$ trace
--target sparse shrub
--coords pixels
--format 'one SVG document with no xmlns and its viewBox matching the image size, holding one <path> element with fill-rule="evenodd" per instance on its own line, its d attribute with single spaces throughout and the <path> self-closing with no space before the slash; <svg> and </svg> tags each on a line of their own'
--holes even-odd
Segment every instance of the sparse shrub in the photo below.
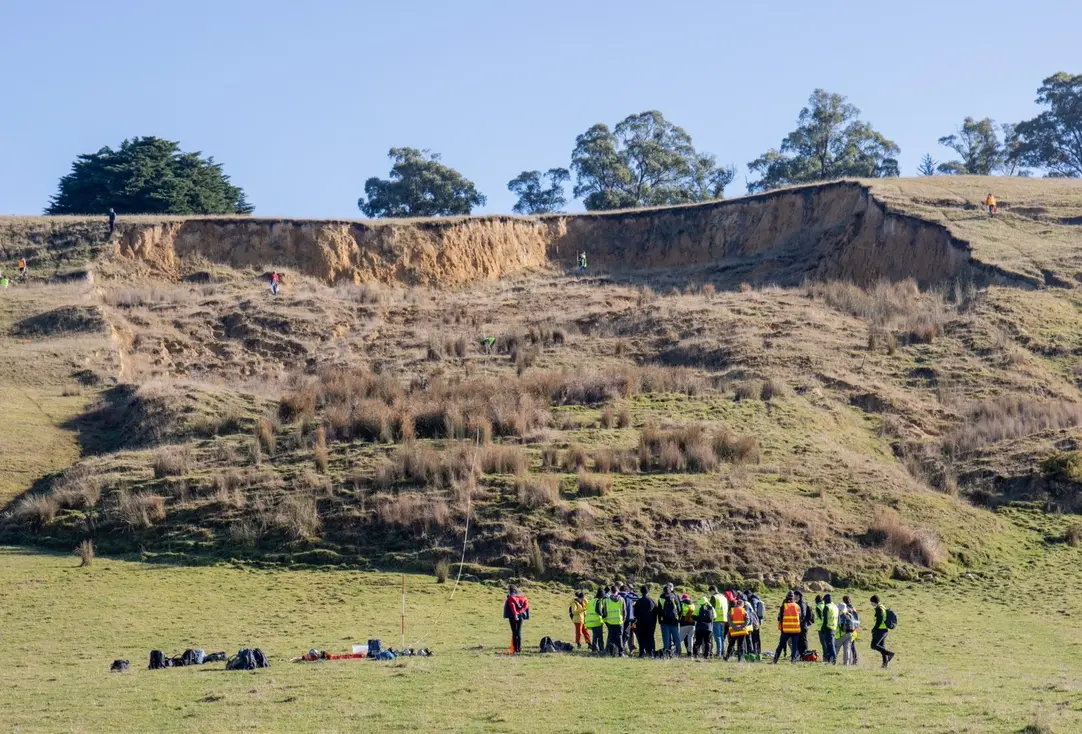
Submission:
<svg viewBox="0 0 1082 734">
<path fill-rule="evenodd" d="M 687 466 L 682 452 L 679 446 L 676 442 L 667 439 L 663 444 L 660 452 L 657 458 L 657 466 L 661 471 L 670 473 L 683 472 Z"/>
<path fill-rule="evenodd" d="M 757 464 L 761 461 L 761 454 L 758 441 L 754 436 L 737 437 L 723 427 L 714 433 L 713 440 L 713 446 L 716 456 L 721 460 L 736 464 L 748 463 Z"/>
<path fill-rule="evenodd" d="M 753 288 L 750 283 L 745 282 L 741 282 L 739 286 L 739 293 L 745 294 L 751 292 Z"/>
<path fill-rule="evenodd" d="M 1068 528 L 1065 534 L 1064 539 L 1067 544 L 1072 547 L 1079 547 L 1082 543 L 1082 525 L 1078 524 L 1074 524 Z"/>
<path fill-rule="evenodd" d="M 376 517 L 381 524 L 427 532 L 433 527 L 447 527 L 453 517 L 445 499 L 438 497 L 430 497 L 414 492 L 403 492 L 395 495 L 380 494 L 375 497 Z"/>
<path fill-rule="evenodd" d="M 93 562 L 95 554 L 95 550 L 93 542 L 89 539 L 85 539 L 76 546 L 74 553 L 80 557 L 80 567 L 89 567 Z"/>
<path fill-rule="evenodd" d="M 522 450 L 516 447 L 499 444 L 490 444 L 480 449 L 480 463 L 482 471 L 487 474 L 524 474 L 527 469 L 527 459 Z"/>
<path fill-rule="evenodd" d="M 419 443 L 410 443 L 398 449 L 396 456 L 398 475 L 400 479 L 420 483 L 436 482 L 440 476 L 441 458 L 437 451 L 427 444 Z"/>
<path fill-rule="evenodd" d="M 256 426 L 256 439 L 258 447 L 268 456 L 274 458 L 276 447 L 277 422 L 269 417 L 263 417 L 258 420 Z"/>
<path fill-rule="evenodd" d="M 953 455 L 963 455 L 1002 441 L 1049 430 L 1073 427 L 1082 423 L 1082 405 L 1062 400 L 1044 400 L 1031 395 L 1008 395 L 989 399 L 972 405 L 966 412 L 963 424 L 948 435 L 944 442 L 945 451 Z"/>
<path fill-rule="evenodd" d="M 94 476 L 79 468 L 75 468 L 67 471 L 53 486 L 51 494 L 61 509 L 90 509 L 97 505 L 101 497 L 104 481 L 102 477 Z"/>
<path fill-rule="evenodd" d="M 256 524 L 250 519 L 240 519 L 232 522 L 227 528 L 227 538 L 231 544 L 243 547 L 249 547 L 255 545 L 259 537 L 259 530 Z"/>
<path fill-rule="evenodd" d="M 467 422 L 467 428 L 468 438 L 477 443 L 482 445 L 491 443 L 492 437 L 492 422 L 486 415 L 471 415 Z"/>
<path fill-rule="evenodd" d="M 192 455 L 190 449 L 180 446 L 172 446 L 161 449 L 155 454 L 152 465 L 155 478 L 162 478 L 172 476 L 182 476 L 190 471 L 192 467 Z"/>
<path fill-rule="evenodd" d="M 324 495 L 329 496 L 333 494 L 333 486 L 329 477 L 319 475 L 311 471 L 306 469 L 299 474 L 295 481 L 295 489 L 299 490 L 313 497 L 320 495 Z"/>
<path fill-rule="evenodd" d="M 906 561 L 933 569 L 940 567 L 945 559 L 946 552 L 941 541 L 929 532 L 924 530 L 915 530 L 906 525 L 898 513 L 891 508 L 879 507 L 868 530 L 867 536 L 871 542 L 882 547 Z"/>
<path fill-rule="evenodd" d="M 25 496 L 13 507 L 12 516 L 17 521 L 29 524 L 40 528 L 52 521 L 56 516 L 60 508 L 58 501 L 52 496 L 35 494 Z"/>
<path fill-rule="evenodd" d="M 1070 451 L 1056 453 L 1042 460 L 1040 464 L 1041 473 L 1047 478 L 1054 481 L 1073 482 L 1082 482 L 1082 452 Z"/>
<path fill-rule="evenodd" d="M 738 401 L 749 400 L 755 399 L 760 397 L 762 391 L 760 385 L 755 381 L 748 380 L 737 383 L 734 388 L 734 399 Z"/>
<path fill-rule="evenodd" d="M 316 427 L 313 448 L 313 460 L 318 470 L 323 473 L 326 473 L 329 465 L 329 453 L 326 440 L 326 432 L 324 426 L 320 425 Z"/>
<path fill-rule="evenodd" d="M 760 394 L 761 399 L 765 402 L 773 399 L 776 397 L 784 397 L 787 391 L 786 384 L 781 380 L 777 378 L 768 378 L 762 384 Z"/>
<path fill-rule="evenodd" d="M 617 415 L 617 428 L 627 428 L 631 427 L 631 409 L 626 405 L 624 405 L 619 408 Z"/>
<path fill-rule="evenodd" d="M 613 407 L 610 405 L 604 408 L 601 414 L 600 421 L 601 427 L 607 429 L 611 429 L 615 427 L 617 422 L 615 412 Z"/>
<path fill-rule="evenodd" d="M 351 429 L 349 434 L 351 438 L 374 442 L 392 443 L 394 439 L 394 426 L 392 409 L 382 401 L 374 399 L 365 399 L 358 402 L 353 408 L 351 415 Z"/>
<path fill-rule="evenodd" d="M 298 420 L 310 420 L 314 418 L 317 405 L 320 395 L 319 383 L 311 379 L 294 391 L 282 396 L 279 401 L 279 420 L 288 423 Z"/>
<path fill-rule="evenodd" d="M 315 500 L 311 496 L 299 495 L 287 495 L 276 507 L 273 517 L 273 524 L 293 540 L 305 540 L 316 536 L 321 526 L 321 522 Z"/>
<path fill-rule="evenodd" d="M 397 418 L 397 426 L 396 435 L 399 442 L 404 443 L 408 443 L 414 441 L 416 437 L 416 429 L 414 419 L 411 413 L 404 409 L 399 414 Z"/>
<path fill-rule="evenodd" d="M 717 290 L 715 286 L 712 283 L 708 283 L 702 286 L 701 293 L 707 300 L 712 300 L 716 294 Z"/>
<path fill-rule="evenodd" d="M 579 471 L 577 476 L 578 494 L 581 497 L 602 497 L 610 494 L 613 486 L 613 480 L 611 476 L 595 474 L 590 474 L 584 471 Z"/>
<path fill-rule="evenodd" d="M 581 444 L 572 444 L 565 453 L 563 459 L 563 467 L 565 471 L 571 472 L 576 471 L 585 467 L 588 460 L 588 455 L 586 450 Z"/>
<path fill-rule="evenodd" d="M 450 571 L 450 564 L 446 558 L 441 558 L 436 563 L 434 569 L 434 573 L 437 583 L 442 584 L 446 583 L 448 579 Z"/>
<path fill-rule="evenodd" d="M 541 458 L 542 468 L 545 470 L 553 470 L 559 467 L 559 453 L 555 446 L 545 446 L 541 453 Z"/>
<path fill-rule="evenodd" d="M 532 539 L 528 549 L 529 565 L 530 571 L 536 576 L 542 576 L 545 572 L 545 566 L 543 554 L 536 539 Z"/>
<path fill-rule="evenodd" d="M 687 446 L 684 450 L 684 457 L 687 471 L 694 473 L 708 473 L 713 471 L 717 466 L 718 461 L 715 453 L 710 445 L 702 442 L 696 442 Z"/>
<path fill-rule="evenodd" d="M 617 465 L 617 456 L 615 450 L 608 448 L 604 448 L 594 452 L 594 471 L 606 474 L 611 473 Z"/>
<path fill-rule="evenodd" d="M 519 477 L 516 482 L 519 505 L 529 509 L 534 509 L 554 505 L 559 498 L 559 481 L 557 477 L 552 475 L 532 475 Z"/>
<path fill-rule="evenodd" d="M 164 520 L 166 515 L 163 496 L 145 492 L 131 493 L 123 490 L 118 494 L 116 510 L 118 518 L 123 522 L 134 528 L 141 529 L 150 528 L 157 522 Z"/>
</svg>

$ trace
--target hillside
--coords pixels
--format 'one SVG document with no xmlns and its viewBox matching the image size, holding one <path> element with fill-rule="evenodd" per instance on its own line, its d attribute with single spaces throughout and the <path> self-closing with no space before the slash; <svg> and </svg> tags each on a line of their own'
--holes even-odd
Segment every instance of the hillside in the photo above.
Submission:
<svg viewBox="0 0 1082 734">
<path fill-rule="evenodd" d="M 0 381 L 9 410 L 0 415 L 0 454 L 7 465 L 2 539 L 68 549 L 87 536 L 103 551 L 189 561 L 222 558 L 428 570 L 465 552 L 468 574 L 597 579 L 614 573 L 680 579 L 750 578 L 774 586 L 806 575 L 845 585 L 939 573 L 995 573 L 1022 548 L 1062 541 L 1078 508 L 1073 459 L 1082 414 L 1078 379 L 1082 185 L 1074 181 L 944 178 L 827 184 L 690 207 L 535 218 L 493 217 L 397 223 L 138 218 L 120 223 L 117 240 L 107 243 L 101 221 L 61 218 L 0 220 L 0 255 L 6 264 L 26 254 L 40 280 L 2 293 Z M 272 299 L 260 277 L 272 267 L 284 272 L 282 294 Z M 1002 207 L 992 222 L 976 205 L 992 186 Z M 591 258 L 588 278 L 566 273 L 583 248 Z"/>
</svg>

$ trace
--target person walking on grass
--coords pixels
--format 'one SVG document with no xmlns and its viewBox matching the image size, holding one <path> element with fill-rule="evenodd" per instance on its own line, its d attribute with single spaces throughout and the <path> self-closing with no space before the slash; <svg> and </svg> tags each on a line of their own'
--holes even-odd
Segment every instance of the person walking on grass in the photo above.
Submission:
<svg viewBox="0 0 1082 734">
<path fill-rule="evenodd" d="M 751 630 L 750 619 L 742 599 L 738 597 L 729 611 L 728 628 L 729 643 L 724 658 L 727 662 L 733 654 L 734 646 L 736 649 L 738 662 L 742 662 L 746 651 L 746 642 Z"/>
<path fill-rule="evenodd" d="M 280 277 L 276 270 L 270 274 L 270 286 L 273 297 L 277 295 L 279 289 L 279 285 Z"/>
<path fill-rule="evenodd" d="M 856 665 L 857 659 L 855 641 L 854 637 L 856 628 L 853 619 L 853 615 L 848 605 L 844 601 L 838 605 L 839 613 L 839 624 L 837 633 L 837 645 L 841 652 L 843 665 Z"/>
<path fill-rule="evenodd" d="M 111 239 L 113 235 L 115 230 L 116 214 L 113 208 L 110 208 L 108 214 L 109 238 Z"/>
<path fill-rule="evenodd" d="M 604 601 L 604 607 L 603 617 L 608 633 L 606 649 L 609 654 L 614 656 L 625 657 L 623 638 L 625 603 L 619 594 L 618 587 L 614 583 Z"/>
<path fill-rule="evenodd" d="M 829 664 L 837 664 L 835 641 L 839 627 L 839 607 L 833 603 L 831 594 L 826 594 L 823 599 L 823 604 L 820 616 L 819 636 L 821 645 L 823 649 L 823 662 Z"/>
<path fill-rule="evenodd" d="M 985 202 L 985 206 L 987 207 L 989 218 L 994 217 L 997 212 L 997 203 L 995 198 L 992 192 L 989 192 L 987 196 Z"/>
<path fill-rule="evenodd" d="M 587 253 L 583 250 L 578 257 L 578 269 L 580 274 L 584 275 L 587 270 Z"/>
<path fill-rule="evenodd" d="M 675 592 L 673 584 L 669 583 L 665 587 L 659 598 L 657 616 L 661 630 L 663 650 L 671 650 L 674 656 L 679 656 L 680 638 L 680 621 L 681 601 Z"/>
<path fill-rule="evenodd" d="M 729 604 L 724 594 L 720 593 L 717 586 L 710 586 L 709 591 L 710 604 L 714 607 L 716 618 L 713 624 L 712 634 L 714 643 L 715 657 L 723 657 L 725 648 L 726 627 L 727 623 Z"/>
<path fill-rule="evenodd" d="M 808 651 L 808 630 L 814 625 L 814 611 L 807 603 L 804 599 L 801 591 L 797 590 L 792 593 L 794 593 L 795 601 L 800 610 L 801 616 L 801 627 L 798 642 L 798 650 L 801 657 Z"/>
<path fill-rule="evenodd" d="M 695 626 L 693 650 L 693 654 L 696 658 L 701 654 L 705 659 L 711 657 L 712 640 L 714 623 L 717 615 L 713 605 L 707 596 L 703 596 L 697 603 L 697 610 L 695 616 Z"/>
<path fill-rule="evenodd" d="M 695 616 L 696 608 L 689 595 L 685 593 L 681 596 L 680 613 L 680 641 L 683 645 L 686 655 L 691 657 L 692 653 L 693 635 L 696 623 Z M 679 644 L 676 651 L 679 655 Z"/>
<path fill-rule="evenodd" d="M 577 591 L 569 609 L 569 616 L 573 623 L 575 630 L 575 640 L 577 648 L 581 650 L 583 638 L 586 643 L 589 647 L 592 644 L 590 634 L 585 626 L 586 616 L 589 603 L 585 600 L 583 591 Z"/>
<path fill-rule="evenodd" d="M 18 264 L 19 276 L 19 281 L 25 283 L 28 273 L 28 269 L 26 260 L 24 257 L 19 260 Z"/>
<path fill-rule="evenodd" d="M 604 625 L 605 591 L 603 587 L 599 587 L 595 597 L 589 602 L 584 619 L 584 622 L 589 639 L 588 643 L 591 650 L 599 654 L 604 652 Z"/>
<path fill-rule="evenodd" d="M 655 639 L 658 615 L 658 604 L 649 596 L 650 586 L 645 584 L 640 587 L 640 595 L 634 603 L 635 627 L 635 635 L 637 639 L 639 648 L 639 657 L 653 657 L 656 649 L 656 643 Z"/>
<path fill-rule="evenodd" d="M 882 667 L 886 669 L 895 656 L 894 652 L 889 651 L 886 647 L 886 641 L 889 631 L 887 624 L 887 609 L 881 604 L 878 595 L 873 595 L 870 600 L 875 607 L 874 625 L 872 630 L 871 649 L 880 653 L 882 657 Z"/>
<path fill-rule="evenodd" d="M 802 629 L 802 613 L 794 593 L 789 591 L 778 613 L 778 628 L 781 635 L 773 660 L 773 665 L 778 663 L 787 646 L 791 647 L 791 663 L 796 663 L 798 658 L 799 641 Z"/>
<path fill-rule="evenodd" d="M 519 592 L 518 587 L 511 585 L 509 589 L 504 608 L 504 618 L 509 620 L 512 636 L 511 651 L 515 653 L 522 653 L 522 623 L 529 619 L 529 606 L 527 598 Z"/>
</svg>

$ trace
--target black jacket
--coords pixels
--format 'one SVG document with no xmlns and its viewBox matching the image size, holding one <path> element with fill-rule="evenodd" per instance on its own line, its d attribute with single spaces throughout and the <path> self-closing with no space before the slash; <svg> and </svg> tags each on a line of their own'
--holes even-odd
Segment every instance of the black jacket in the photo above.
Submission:
<svg viewBox="0 0 1082 734">
<path fill-rule="evenodd" d="M 645 628 L 652 628 L 656 625 L 657 617 L 658 607 L 655 601 L 647 595 L 640 598 L 634 602 L 633 606 L 636 623 L 639 626 Z"/>
<path fill-rule="evenodd" d="M 660 623 L 668 625 L 680 625 L 680 613 L 681 605 L 680 598 L 674 593 L 663 592 L 658 603 L 657 616 Z M 667 612 L 665 609 L 667 601 L 672 601 L 673 609 Z"/>
</svg>

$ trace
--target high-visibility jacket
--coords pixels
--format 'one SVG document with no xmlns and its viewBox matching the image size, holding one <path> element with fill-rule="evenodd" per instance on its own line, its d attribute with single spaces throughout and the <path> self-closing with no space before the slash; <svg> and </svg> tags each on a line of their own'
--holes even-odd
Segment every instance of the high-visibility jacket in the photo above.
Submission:
<svg viewBox="0 0 1082 734">
<path fill-rule="evenodd" d="M 747 616 L 746 610 L 741 606 L 734 606 L 729 612 L 729 635 L 732 637 L 740 637 L 747 636 L 751 631 Z"/>
<path fill-rule="evenodd" d="M 815 615 L 815 620 L 821 623 L 823 616 L 823 609 L 824 605 L 822 601 L 816 603 L 814 615 Z"/>
<path fill-rule="evenodd" d="M 20 259 L 18 265 L 19 270 L 25 270 L 26 268 L 26 263 L 25 259 Z"/>
<path fill-rule="evenodd" d="M 996 200 L 993 195 L 989 194 L 986 199 L 985 204 L 987 206 L 993 207 L 996 206 Z"/>
<path fill-rule="evenodd" d="M 800 634 L 801 630 L 801 616 L 799 606 L 794 602 L 788 602 L 783 605 L 782 614 L 782 619 L 779 623 L 779 630 L 784 634 Z"/>
<path fill-rule="evenodd" d="M 585 625 L 588 629 L 592 629 L 601 627 L 605 624 L 602 618 L 602 612 L 604 608 L 605 599 L 601 598 L 594 598 L 589 602 L 585 615 Z"/>
<path fill-rule="evenodd" d="M 581 600 L 575 598 L 569 608 L 569 613 L 574 624 L 583 624 L 584 622 L 589 604 L 585 599 Z"/>
<path fill-rule="evenodd" d="M 717 613 L 717 621 L 726 621 L 728 618 L 728 603 L 724 595 L 719 593 L 712 596 L 711 601 Z"/>
<path fill-rule="evenodd" d="M 684 626 L 694 625 L 695 621 L 695 617 L 697 610 L 695 604 L 690 601 L 683 601 L 682 599 L 680 610 L 680 624 Z"/>
<path fill-rule="evenodd" d="M 622 598 L 605 598 L 604 611 L 604 620 L 606 625 L 622 625 L 624 621 L 625 604 Z"/>
<path fill-rule="evenodd" d="M 875 608 L 876 612 L 875 616 L 877 620 L 873 628 L 875 630 L 886 630 L 890 629 L 886 625 L 886 610 L 883 604 L 879 604 Z"/>
<path fill-rule="evenodd" d="M 822 612 L 822 624 L 820 629 L 824 631 L 837 632 L 839 624 L 839 611 L 838 606 L 832 603 L 824 605 Z"/>
</svg>

